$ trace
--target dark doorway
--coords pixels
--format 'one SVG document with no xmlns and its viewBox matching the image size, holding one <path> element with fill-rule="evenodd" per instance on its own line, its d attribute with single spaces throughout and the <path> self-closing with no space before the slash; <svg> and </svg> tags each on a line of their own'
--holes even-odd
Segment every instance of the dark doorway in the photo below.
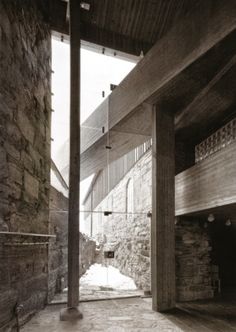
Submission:
<svg viewBox="0 0 236 332">
<path fill-rule="evenodd" d="M 236 227 L 229 219 L 224 221 L 215 221 L 210 225 L 209 229 L 212 242 L 212 258 L 213 264 L 217 265 L 219 269 L 219 276 L 221 288 L 221 292 L 223 293 L 230 290 L 236 290 Z"/>
</svg>

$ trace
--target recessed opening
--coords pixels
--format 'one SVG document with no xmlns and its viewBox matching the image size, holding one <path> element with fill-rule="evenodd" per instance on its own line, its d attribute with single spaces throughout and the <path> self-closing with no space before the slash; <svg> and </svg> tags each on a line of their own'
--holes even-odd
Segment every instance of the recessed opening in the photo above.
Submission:
<svg viewBox="0 0 236 332">
<path fill-rule="evenodd" d="M 220 285 L 220 292 L 223 293 L 231 291 L 235 294 L 236 292 L 236 231 L 234 222 L 230 223 L 232 224 L 227 223 L 228 218 L 220 218 L 209 225 L 209 232 L 212 242 L 212 262 L 216 265 L 216 269 L 218 269 Z"/>
</svg>

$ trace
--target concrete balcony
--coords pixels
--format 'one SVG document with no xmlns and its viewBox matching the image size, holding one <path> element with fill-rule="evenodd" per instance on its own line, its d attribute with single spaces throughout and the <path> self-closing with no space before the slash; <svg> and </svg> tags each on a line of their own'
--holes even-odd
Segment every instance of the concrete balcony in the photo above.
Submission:
<svg viewBox="0 0 236 332">
<path fill-rule="evenodd" d="M 176 216 L 190 214 L 215 208 L 225 207 L 236 203 L 236 144 L 232 143 L 221 150 L 211 155 L 211 156 L 179 174 L 175 178 L 175 183 L 176 187 L 175 192 L 175 206 Z"/>
</svg>

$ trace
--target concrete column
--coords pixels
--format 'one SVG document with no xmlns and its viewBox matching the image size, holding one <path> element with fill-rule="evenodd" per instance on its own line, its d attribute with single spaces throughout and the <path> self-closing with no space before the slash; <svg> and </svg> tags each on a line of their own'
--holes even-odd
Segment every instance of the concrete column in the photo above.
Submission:
<svg viewBox="0 0 236 332">
<path fill-rule="evenodd" d="M 76 0 L 69 0 L 70 18 L 70 161 L 69 184 L 69 205 L 68 228 L 68 308 L 61 312 L 61 320 L 72 320 L 82 318 L 82 314 L 80 313 L 78 308 L 79 302 L 79 225 L 80 187 L 80 1 Z"/>
<path fill-rule="evenodd" d="M 173 115 L 163 110 L 160 110 L 153 106 L 152 155 L 152 212 L 151 235 L 151 274 L 152 296 L 152 304 L 153 310 L 161 312 L 175 307 L 175 231 L 174 226 L 175 204 L 175 181 L 174 183 L 175 169 L 174 140 L 174 119 Z"/>
</svg>

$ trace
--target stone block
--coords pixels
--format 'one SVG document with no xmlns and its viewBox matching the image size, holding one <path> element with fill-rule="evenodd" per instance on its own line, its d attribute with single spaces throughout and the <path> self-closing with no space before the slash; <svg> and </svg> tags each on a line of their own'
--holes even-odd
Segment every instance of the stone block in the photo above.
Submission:
<svg viewBox="0 0 236 332">
<path fill-rule="evenodd" d="M 35 133 L 36 133 L 36 129 L 30 121 L 29 119 L 23 110 L 19 110 L 18 112 L 17 121 L 19 127 L 24 137 L 32 144 L 34 143 Z"/>
<path fill-rule="evenodd" d="M 47 153 L 49 149 L 46 143 L 45 137 L 44 139 L 39 132 L 38 132 L 36 136 L 35 135 L 34 147 L 36 150 L 37 151 L 42 155 L 46 155 L 47 157 Z"/>
<path fill-rule="evenodd" d="M 26 194 L 35 199 L 38 199 L 39 193 L 39 181 L 28 172 L 26 171 L 24 171 L 24 189 Z"/>
<path fill-rule="evenodd" d="M 21 231 L 28 232 L 30 231 L 30 226 L 28 222 L 28 218 L 25 215 L 16 213 L 11 211 L 10 212 L 9 225 L 10 231 L 15 232 Z"/>
<path fill-rule="evenodd" d="M 7 125 L 7 133 L 10 140 L 18 145 L 21 143 L 21 139 L 22 135 L 17 125 L 12 122 L 8 122 Z"/>
<path fill-rule="evenodd" d="M 9 231 L 9 227 L 7 223 L 6 223 L 1 215 L 0 216 L 0 231 Z M 1 213 L 2 213 L 2 212 L 0 209 Z M 0 279 L 1 281 L 1 276 Z M 0 286 L 1 288 L 1 284 Z"/>
<path fill-rule="evenodd" d="M 149 250 L 141 250 L 141 255 L 145 256 L 146 257 L 150 257 L 150 253 Z"/>
<path fill-rule="evenodd" d="M 10 199 L 11 198 L 18 200 L 21 198 L 22 188 L 22 187 L 13 182 L 14 183 L 9 184 L 9 189 L 8 193 Z"/>
<path fill-rule="evenodd" d="M 23 164 L 25 169 L 30 172 L 32 173 L 34 168 L 34 165 L 32 157 L 25 151 L 23 149 L 21 152 L 21 160 Z"/>
<path fill-rule="evenodd" d="M 0 183 L 0 196 L 1 200 L 0 201 L 6 200 L 8 199 L 9 191 L 9 186 L 6 184 L 4 184 Z"/>
<path fill-rule="evenodd" d="M 7 141 L 4 142 L 4 147 L 8 155 L 10 155 L 13 159 L 18 160 L 20 160 L 20 153 L 19 149 L 18 149 L 12 144 Z"/>
<path fill-rule="evenodd" d="M 19 264 L 15 264 L 11 266 L 10 271 L 10 282 L 11 284 L 17 282 L 22 279 L 21 272 L 21 265 Z"/>
<path fill-rule="evenodd" d="M 0 309 L 1 307 L 0 314 L 0 322 L 2 326 L 7 323 L 12 319 L 12 311 L 17 301 L 17 291 L 13 289 L 8 288 L 4 288 L 6 289 L 2 292 L 1 291 L 0 302 Z"/>
<path fill-rule="evenodd" d="M 12 182 L 14 182 L 20 185 L 24 184 L 23 183 L 23 173 L 22 169 L 17 166 L 16 165 L 12 163 L 8 163 L 9 173 L 9 180 Z"/>
<path fill-rule="evenodd" d="M 7 155 L 5 150 L 1 145 L 0 147 L 0 179 L 4 178 L 8 176 L 7 161 Z"/>
</svg>

